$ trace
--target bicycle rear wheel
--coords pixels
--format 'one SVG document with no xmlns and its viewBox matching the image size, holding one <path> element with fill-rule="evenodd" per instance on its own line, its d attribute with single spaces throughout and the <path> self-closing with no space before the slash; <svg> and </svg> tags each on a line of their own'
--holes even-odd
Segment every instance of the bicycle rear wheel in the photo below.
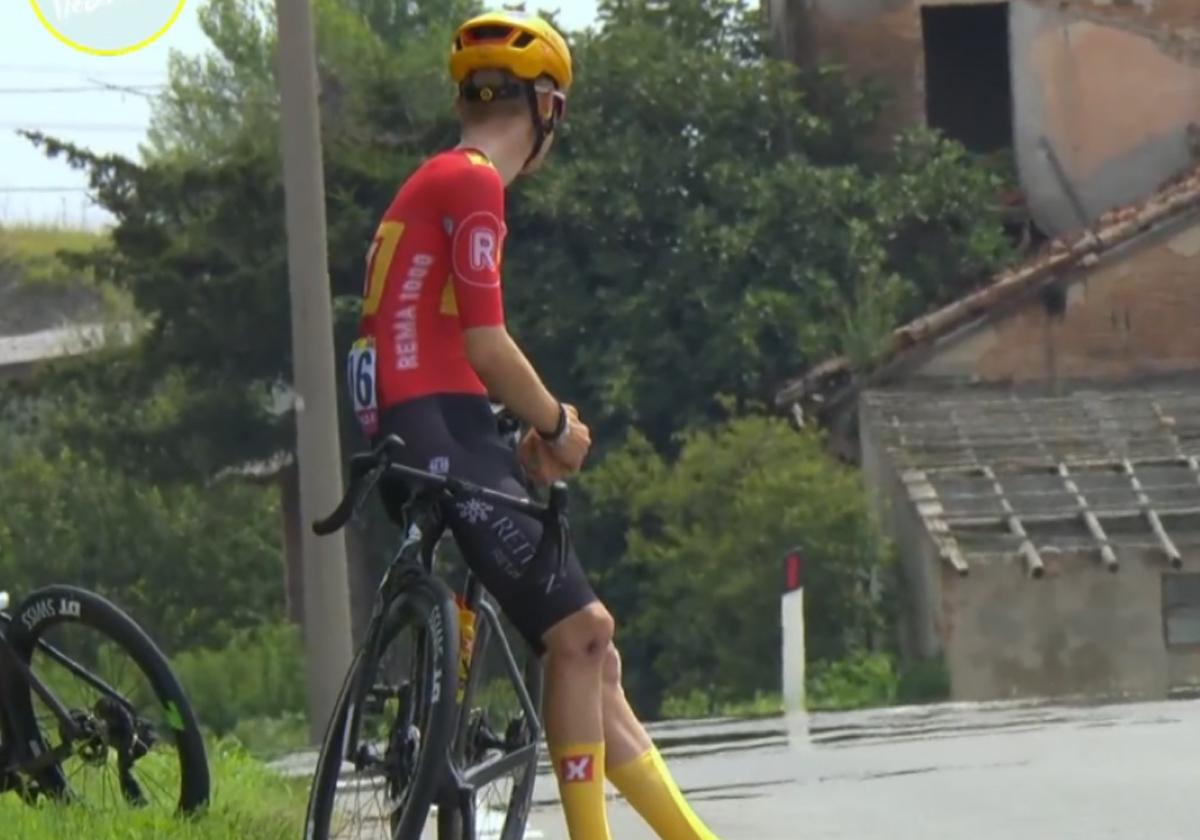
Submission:
<svg viewBox="0 0 1200 840">
<path fill-rule="evenodd" d="M 306 837 L 310 840 L 414 840 L 422 835 L 437 789 L 442 781 L 454 728 L 458 633 L 451 594 L 444 584 L 431 577 L 411 583 L 388 607 L 380 621 L 377 647 L 373 651 L 368 641 L 351 666 L 328 726 L 314 777 L 306 821 Z"/>
<path fill-rule="evenodd" d="M 455 802 L 443 803 L 439 814 L 439 840 L 524 840 L 538 768 L 543 670 L 539 658 L 523 646 L 524 663 L 510 645 L 498 615 L 485 598 L 478 616 L 476 637 L 469 675 L 463 686 L 460 724 L 453 757 L 457 777 L 467 785 L 467 794 Z"/>
<path fill-rule="evenodd" d="M 72 739 L 45 701 L 22 678 L 6 688 L 13 708 L 13 728 L 31 753 L 58 753 L 58 759 L 31 774 L 36 794 L 79 802 L 96 811 L 135 807 L 191 814 L 208 803 L 210 792 L 210 775 L 204 743 L 188 699 L 163 654 L 134 620 L 102 596 L 76 587 L 55 585 L 32 592 L 14 612 L 7 635 L 15 653 L 62 704 L 83 735 Z"/>
</svg>

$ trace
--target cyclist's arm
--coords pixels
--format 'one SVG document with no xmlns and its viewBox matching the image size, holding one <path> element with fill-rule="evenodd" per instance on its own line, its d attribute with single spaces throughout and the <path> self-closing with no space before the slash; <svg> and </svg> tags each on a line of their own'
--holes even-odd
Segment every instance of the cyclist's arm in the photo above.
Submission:
<svg viewBox="0 0 1200 840">
<path fill-rule="evenodd" d="M 560 410 L 559 403 L 550 393 L 528 359 L 509 334 L 504 325 L 466 329 L 464 334 L 468 359 L 493 398 L 502 403 L 521 419 L 538 429 L 548 433 L 554 431 L 559 421 Z"/>
<path fill-rule="evenodd" d="M 504 234 L 504 188 L 499 174 L 491 166 L 471 164 L 459 169 L 441 195 L 447 196 L 447 213 L 454 226 L 452 245 L 452 279 L 468 360 L 492 397 L 503 403 L 516 415 L 539 430 L 550 432 L 557 428 L 561 409 L 505 327 L 500 272 Z"/>
</svg>

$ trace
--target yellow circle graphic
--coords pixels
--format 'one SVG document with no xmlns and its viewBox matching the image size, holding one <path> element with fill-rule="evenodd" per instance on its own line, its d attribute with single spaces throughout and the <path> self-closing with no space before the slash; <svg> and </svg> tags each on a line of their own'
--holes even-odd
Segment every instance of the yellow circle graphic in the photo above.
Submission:
<svg viewBox="0 0 1200 840">
<path fill-rule="evenodd" d="M 112 24 L 120 20 L 112 11 L 116 3 L 126 4 L 129 0 L 30 0 L 33 11 L 44 28 L 57 40 L 71 49 L 90 55 L 111 57 L 126 55 L 147 47 L 165 35 L 178 20 L 184 9 L 186 0 L 175 0 L 174 8 L 166 21 L 155 32 L 137 31 L 136 23 L 129 27 L 130 35 L 129 42 L 114 46 L 98 46 L 94 43 L 90 44 L 77 33 L 64 32 L 63 22 L 73 17 L 86 19 L 89 15 L 107 17 L 108 28 L 113 28 Z M 127 13 L 131 11 L 126 5 L 121 11 L 125 12 L 125 23 L 134 22 L 138 17 Z M 162 5 L 168 9 L 172 0 L 167 0 Z M 152 23 L 142 28 L 147 31 L 156 24 Z M 59 25 L 51 21 L 52 13 Z M 144 13 L 139 17 L 146 18 Z"/>
</svg>

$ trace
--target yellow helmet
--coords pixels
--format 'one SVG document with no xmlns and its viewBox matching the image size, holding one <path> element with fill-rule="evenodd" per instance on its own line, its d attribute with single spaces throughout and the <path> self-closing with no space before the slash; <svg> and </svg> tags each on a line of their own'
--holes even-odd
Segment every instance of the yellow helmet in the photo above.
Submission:
<svg viewBox="0 0 1200 840">
<path fill-rule="evenodd" d="M 511 11 L 486 13 L 466 21 L 455 32 L 449 64 L 451 75 L 456 84 L 461 84 L 468 75 L 478 70 L 493 69 L 505 70 L 522 79 L 532 81 L 545 74 L 553 79 L 560 91 L 565 92 L 573 81 L 571 54 L 564 38 L 548 23 L 539 17 Z"/>
</svg>

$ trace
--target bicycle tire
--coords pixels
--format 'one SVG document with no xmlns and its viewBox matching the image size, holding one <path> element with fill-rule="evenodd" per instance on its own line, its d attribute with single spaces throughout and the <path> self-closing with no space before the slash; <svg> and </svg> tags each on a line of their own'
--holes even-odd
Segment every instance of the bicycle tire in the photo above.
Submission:
<svg viewBox="0 0 1200 840">
<path fill-rule="evenodd" d="M 34 649 L 45 650 L 37 644 L 49 629 L 65 623 L 79 624 L 99 632 L 131 658 L 145 678 L 171 721 L 166 728 L 172 735 L 179 758 L 179 795 L 176 809 L 178 813 L 192 814 L 207 806 L 211 793 L 210 771 L 203 738 L 189 700 L 164 654 L 135 620 L 106 598 L 88 590 L 66 585 L 52 585 L 31 592 L 12 613 L 8 637 L 14 653 L 37 674 L 39 667 L 33 660 Z M 42 751 L 48 748 L 47 739 L 39 726 L 33 704 L 33 689 L 23 683 L 6 687 L 13 712 L 12 728 L 26 744 L 37 744 Z M 55 764 L 33 776 L 39 787 L 58 799 L 71 796 L 71 787 L 61 764 Z"/>
<path fill-rule="evenodd" d="M 514 786 L 504 826 L 500 840 L 523 840 L 531 809 L 538 768 L 538 754 L 535 750 L 534 755 L 522 778 L 521 783 Z M 544 684 L 544 672 L 540 659 L 531 656 L 525 667 L 525 678 L 526 688 L 534 702 L 540 718 L 542 713 L 541 701 Z"/>
<path fill-rule="evenodd" d="M 423 621 L 433 639 L 442 638 L 430 646 L 435 658 L 418 676 L 412 692 L 417 702 L 430 705 L 428 730 L 420 733 L 422 746 L 414 778 L 406 797 L 403 812 L 391 822 L 392 835 L 397 840 L 408 840 L 421 836 L 445 769 L 454 728 L 458 638 L 457 619 L 452 595 L 446 585 L 436 578 L 426 577 L 410 583 L 385 609 L 381 632 L 384 643 L 402 632 L 405 612 Z M 378 662 L 368 662 L 361 649 L 348 670 L 325 733 L 313 779 L 306 815 L 305 840 L 333 840 L 330 833 L 337 787 L 352 703 L 357 707 L 365 698 L 366 687 L 372 686 Z"/>
<path fill-rule="evenodd" d="M 531 809 L 538 768 L 538 754 L 536 750 L 520 780 L 512 790 L 499 840 L 523 840 Z M 439 811 L 438 830 L 438 840 L 477 840 L 469 832 L 463 822 L 461 814 L 456 808 Z M 544 670 L 539 658 L 531 656 L 526 662 L 523 675 L 525 686 L 540 718 L 542 694 L 544 685 Z M 473 697 L 464 695 L 462 706 L 469 709 Z"/>
</svg>

